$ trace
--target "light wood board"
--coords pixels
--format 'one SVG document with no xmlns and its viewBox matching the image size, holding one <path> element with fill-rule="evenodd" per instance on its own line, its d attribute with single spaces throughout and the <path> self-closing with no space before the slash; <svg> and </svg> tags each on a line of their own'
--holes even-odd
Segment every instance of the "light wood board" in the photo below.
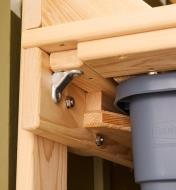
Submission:
<svg viewBox="0 0 176 190">
<path fill-rule="evenodd" d="M 159 30 L 164 29 L 172 28 L 176 27 L 176 18 L 175 13 L 176 9 L 176 5 L 168 5 L 170 6 L 165 6 L 141 12 L 141 11 L 135 13 L 135 14 L 128 16 L 124 15 L 120 17 L 114 16 L 110 16 L 102 18 L 74 22 L 65 24 L 57 25 L 35 29 L 27 31 L 23 33 L 22 43 L 25 48 L 34 47 L 39 47 L 43 49 L 48 52 L 52 52 L 71 49 L 75 49 L 77 47 L 77 43 L 86 41 L 113 37 L 139 33 Z"/>
<path fill-rule="evenodd" d="M 82 61 L 93 69 L 102 76 L 106 78 L 111 77 L 130 75 L 134 75 L 143 73 L 147 73 L 150 71 L 157 71 L 159 72 L 164 71 L 175 70 L 176 68 L 175 59 L 176 55 L 175 51 L 176 47 L 176 40 L 174 37 L 176 34 L 176 28 L 168 29 L 150 32 L 138 34 L 129 35 L 120 37 L 110 38 L 81 43 L 78 46 L 78 56 Z"/>
<path fill-rule="evenodd" d="M 107 15 L 115 14 L 119 16 L 123 14 L 130 13 L 128 12 L 133 13 L 138 10 L 140 9 L 141 11 L 146 9 L 150 9 L 150 6 L 145 3 L 144 1 L 140 0 L 122 0 L 120 1 L 114 0 L 65 0 L 48 0 L 43 2 L 42 11 L 42 24 L 43 26 L 60 24 L 63 23 L 71 22 L 79 20 L 83 20 L 91 18 L 99 17 Z"/>
<path fill-rule="evenodd" d="M 122 145 L 129 148 L 130 150 L 131 146 L 131 129 L 129 123 L 129 118 L 119 114 L 106 111 L 93 111 L 91 112 L 85 113 L 84 118 L 84 127 L 85 127 L 92 131 L 96 134 L 101 134 L 106 140 L 106 142 L 108 138 L 111 141 L 117 142 L 116 145 L 119 143 L 119 146 Z M 117 127 L 119 130 L 118 134 L 117 131 Z"/>
<path fill-rule="evenodd" d="M 27 30 L 28 29 L 36 28 L 41 27 L 42 23 L 42 12 L 41 14 L 42 4 L 43 0 L 24 0 L 22 1 L 23 7 L 22 11 L 23 19 L 22 17 L 23 21 L 23 29 Z"/>
</svg>

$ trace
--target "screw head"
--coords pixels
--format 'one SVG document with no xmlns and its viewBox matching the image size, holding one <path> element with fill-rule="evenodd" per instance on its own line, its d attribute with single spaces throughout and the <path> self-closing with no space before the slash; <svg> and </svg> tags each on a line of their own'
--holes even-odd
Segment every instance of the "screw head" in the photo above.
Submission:
<svg viewBox="0 0 176 190">
<path fill-rule="evenodd" d="M 156 71 L 149 71 L 148 75 L 157 75 L 159 73 Z"/>
<path fill-rule="evenodd" d="M 67 109 L 71 108 L 75 106 L 75 101 L 73 97 L 67 97 L 65 101 L 65 102 Z"/>
<path fill-rule="evenodd" d="M 96 145 L 98 146 L 102 146 L 104 142 L 104 140 L 103 136 L 99 135 L 96 135 Z"/>
</svg>

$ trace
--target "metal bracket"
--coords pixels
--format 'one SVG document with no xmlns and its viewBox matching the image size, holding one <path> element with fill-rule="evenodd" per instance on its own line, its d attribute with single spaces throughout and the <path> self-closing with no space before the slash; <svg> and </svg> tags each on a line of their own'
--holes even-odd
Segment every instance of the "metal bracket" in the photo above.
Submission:
<svg viewBox="0 0 176 190">
<path fill-rule="evenodd" d="M 55 103 L 57 103 L 61 100 L 62 92 L 68 84 L 72 81 L 74 77 L 77 77 L 83 74 L 83 72 L 79 70 L 70 70 L 72 71 L 58 72 L 53 74 L 52 77 L 52 98 Z"/>
</svg>

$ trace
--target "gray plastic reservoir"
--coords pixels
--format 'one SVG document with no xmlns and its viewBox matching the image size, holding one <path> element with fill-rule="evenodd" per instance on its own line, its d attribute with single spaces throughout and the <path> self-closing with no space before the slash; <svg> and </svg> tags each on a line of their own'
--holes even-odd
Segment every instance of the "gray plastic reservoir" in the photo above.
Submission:
<svg viewBox="0 0 176 190">
<path fill-rule="evenodd" d="M 176 73 L 174 72 L 155 75 L 149 75 L 141 76 L 129 79 L 123 82 L 118 86 L 117 95 L 115 102 L 115 105 L 123 111 L 123 113 L 130 115 L 132 126 L 133 152 L 135 176 L 136 183 L 140 183 L 142 190 L 176 190 Z"/>
</svg>

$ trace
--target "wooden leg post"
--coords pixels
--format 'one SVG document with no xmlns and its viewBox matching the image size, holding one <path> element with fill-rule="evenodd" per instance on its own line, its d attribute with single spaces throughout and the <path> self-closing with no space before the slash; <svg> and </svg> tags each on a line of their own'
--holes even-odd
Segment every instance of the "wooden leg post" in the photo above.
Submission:
<svg viewBox="0 0 176 190">
<path fill-rule="evenodd" d="M 38 124 L 40 115 L 38 111 L 41 99 L 39 91 L 40 87 L 40 75 L 41 65 L 46 63 L 47 65 L 48 55 L 44 53 L 40 50 L 36 48 L 22 51 L 22 56 L 21 74 L 20 87 L 20 106 L 19 121 L 18 144 L 18 152 L 17 175 L 17 190 L 67 190 L 67 146 L 60 144 L 54 142 L 38 136 L 29 132 L 24 130 L 25 126 L 28 125 L 34 126 Z"/>
<path fill-rule="evenodd" d="M 38 154 L 36 161 L 37 170 L 36 173 L 37 175 L 40 179 L 39 184 L 37 184 L 38 188 L 35 189 L 50 190 L 66 190 L 67 188 L 67 147 L 64 145 L 53 142 L 44 138 L 42 138 L 38 137 L 37 139 L 38 147 L 37 145 L 36 155 Z"/>
</svg>

